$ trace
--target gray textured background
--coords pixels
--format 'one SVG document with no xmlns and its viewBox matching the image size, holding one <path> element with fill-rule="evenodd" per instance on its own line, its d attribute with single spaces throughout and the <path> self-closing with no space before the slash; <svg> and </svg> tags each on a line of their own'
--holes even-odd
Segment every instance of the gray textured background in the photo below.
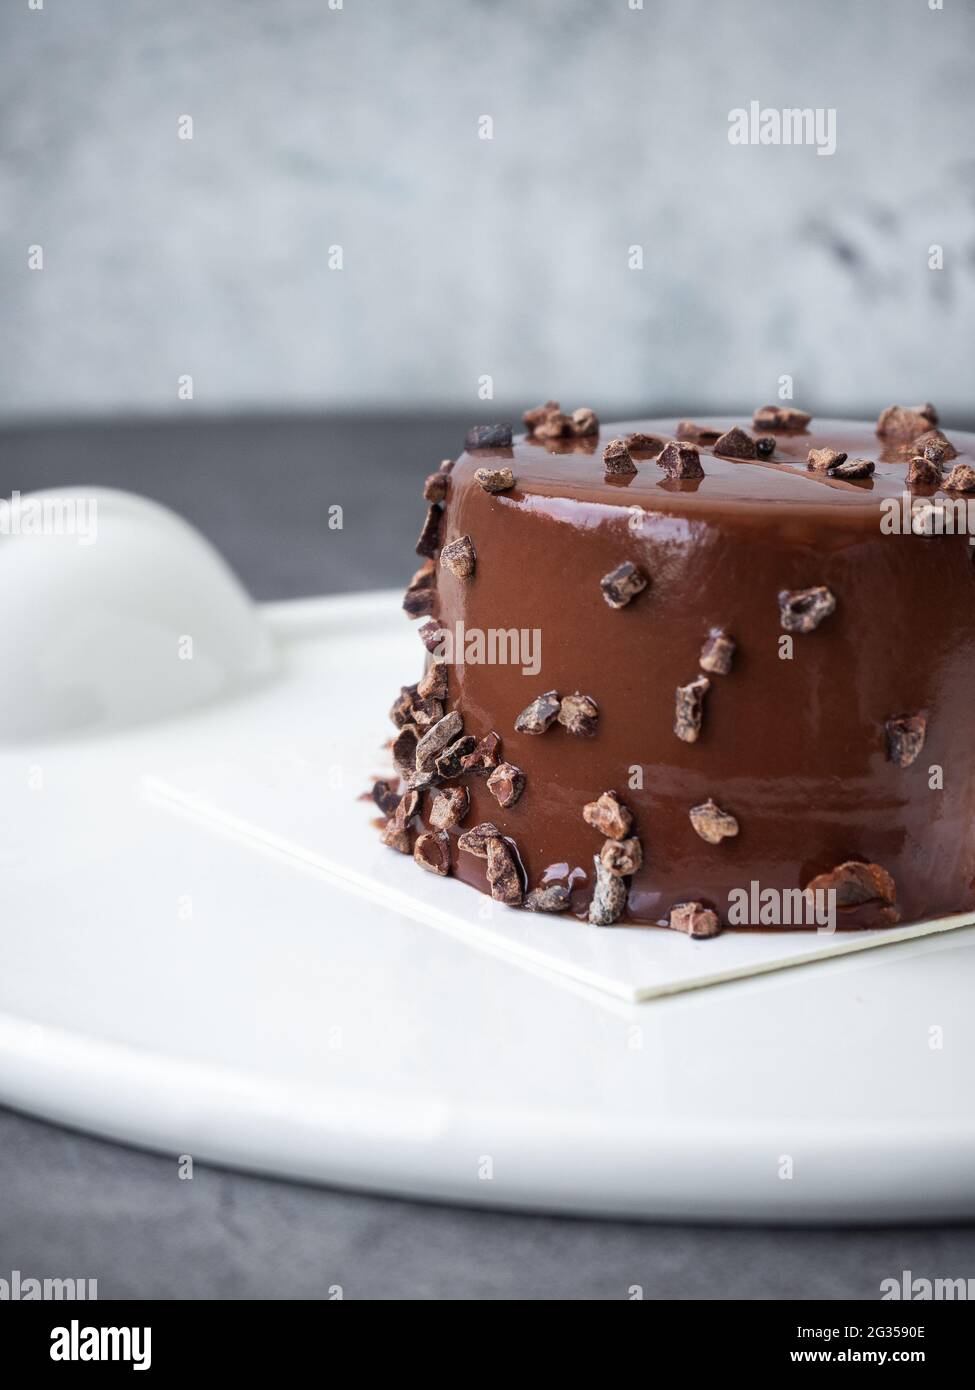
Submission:
<svg viewBox="0 0 975 1390">
<path fill-rule="evenodd" d="M 623 0 L 346 0 L 339 12 L 318 0 L 54 0 L 0 0 L 0 285 L 5 353 L 0 379 L 0 418 L 68 414 L 475 405 L 478 376 L 491 374 L 499 402 L 526 404 L 549 393 L 599 409 L 751 407 L 772 395 L 780 372 L 795 376 L 797 401 L 835 413 L 930 397 L 949 414 L 969 404 L 975 275 L 975 87 L 970 78 L 975 6 L 955 0 L 932 12 L 924 0 L 646 0 L 636 12 Z M 810 148 L 731 147 L 727 112 L 754 99 L 766 106 L 836 107 L 838 151 L 825 159 Z M 194 375 L 194 404 L 176 401 L 179 374 Z M 44 271 L 26 270 L 28 245 L 44 246 Z M 645 270 L 627 269 L 627 247 L 644 245 Z M 931 243 L 944 245 L 945 270 L 926 268 Z M 343 245 L 345 269 L 328 271 L 327 247 Z M 479 115 L 495 118 L 494 141 L 476 138 Z M 193 141 L 176 138 L 182 114 L 194 118 Z"/>
</svg>

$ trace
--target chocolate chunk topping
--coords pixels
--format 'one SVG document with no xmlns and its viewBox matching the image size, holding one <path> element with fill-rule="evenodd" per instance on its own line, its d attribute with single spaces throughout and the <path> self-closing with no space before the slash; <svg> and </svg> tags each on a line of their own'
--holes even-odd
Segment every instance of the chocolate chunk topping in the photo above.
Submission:
<svg viewBox="0 0 975 1390">
<path fill-rule="evenodd" d="M 464 757 L 475 748 L 476 740 L 472 735 L 463 735 L 452 743 L 437 757 L 435 765 L 437 774 L 441 777 L 447 779 L 458 777 L 463 770 L 462 762 Z"/>
<path fill-rule="evenodd" d="M 809 449 L 807 457 L 807 468 L 819 471 L 825 471 L 838 464 L 844 463 L 848 457 L 847 453 L 828 448 L 820 448 L 818 449 Z"/>
<path fill-rule="evenodd" d="M 435 590 L 427 587 L 415 589 L 408 589 L 404 597 L 402 606 L 405 612 L 412 618 L 424 617 L 433 613 L 438 605 L 438 596 Z"/>
<path fill-rule="evenodd" d="M 492 731 L 477 742 L 472 750 L 461 759 L 462 772 L 477 775 L 483 775 L 489 772 L 497 766 L 499 758 L 500 739 L 497 733 Z"/>
<path fill-rule="evenodd" d="M 424 499 L 432 503 L 440 503 L 444 501 L 446 496 L 448 480 L 447 475 L 444 471 L 440 470 L 428 476 L 425 481 L 423 492 Z"/>
<path fill-rule="evenodd" d="M 440 789 L 433 798 L 427 816 L 429 824 L 436 830 L 445 831 L 461 822 L 469 811 L 470 795 L 466 786 Z"/>
<path fill-rule="evenodd" d="M 440 561 L 441 565 L 457 578 L 464 579 L 470 578 L 474 574 L 476 558 L 474 547 L 469 535 L 465 535 L 447 544 L 441 552 Z"/>
<path fill-rule="evenodd" d="M 788 632 L 808 633 L 812 631 L 828 616 L 834 612 L 836 604 L 834 596 L 826 586 L 816 586 L 807 589 L 795 591 L 780 591 L 778 597 L 782 629 Z"/>
<path fill-rule="evenodd" d="M 699 902 L 676 903 L 670 910 L 669 927 L 695 938 L 711 938 L 721 933 L 721 924 L 717 914 Z"/>
<path fill-rule="evenodd" d="M 896 716 L 887 720 L 885 725 L 888 759 L 902 767 L 908 767 L 916 760 L 923 748 L 926 736 L 927 718 L 924 713 Z"/>
<path fill-rule="evenodd" d="M 395 815 L 385 825 L 381 833 L 381 840 L 384 845 L 404 854 L 410 854 L 410 839 L 408 830 L 397 823 Z"/>
<path fill-rule="evenodd" d="M 803 893 L 812 901 L 817 892 L 835 891 L 837 909 L 857 907 L 866 903 L 877 902 L 892 905 L 896 902 L 896 886 L 890 874 L 879 865 L 857 861 L 848 861 L 825 873 L 814 877 L 807 885 Z"/>
<path fill-rule="evenodd" d="M 702 670 L 711 674 L 725 675 L 730 673 L 736 648 L 735 641 L 722 628 L 713 628 L 710 633 L 701 650 L 699 661 Z"/>
<path fill-rule="evenodd" d="M 947 490 L 953 490 L 967 492 L 975 491 L 975 469 L 966 464 L 956 464 L 942 485 Z"/>
<path fill-rule="evenodd" d="M 372 799 L 385 816 L 393 815 L 400 801 L 400 797 L 393 784 L 387 780 L 376 780 L 371 790 Z"/>
<path fill-rule="evenodd" d="M 617 437 L 611 440 L 603 450 L 603 459 L 606 473 L 620 475 L 633 474 L 637 472 L 628 448 L 623 439 Z"/>
<path fill-rule="evenodd" d="M 400 728 L 415 726 L 422 730 L 443 716 L 442 702 L 436 697 L 421 697 L 418 686 L 402 687 L 400 693 L 390 710 L 390 718 L 395 725 Z"/>
<path fill-rule="evenodd" d="M 418 691 L 418 686 L 402 687 L 399 695 L 390 709 L 389 714 L 390 719 L 399 729 L 413 722 L 412 715 L 412 707 Z"/>
<path fill-rule="evenodd" d="M 697 447 L 693 444 L 676 440 L 670 440 L 656 459 L 657 465 L 665 469 L 669 477 L 675 479 L 696 480 L 705 476 Z"/>
<path fill-rule="evenodd" d="M 479 858 L 487 858 L 487 846 L 490 841 L 500 839 L 501 833 L 498 827 L 490 822 L 483 822 L 458 836 L 458 849 Z"/>
<path fill-rule="evenodd" d="M 700 837 L 711 844 L 718 844 L 725 838 L 737 836 L 739 829 L 738 822 L 734 816 L 722 810 L 712 798 L 706 802 L 690 809 L 689 815 L 693 828 Z"/>
<path fill-rule="evenodd" d="M 442 702 L 435 698 L 421 699 L 418 694 L 412 701 L 410 712 L 414 723 L 421 732 L 428 728 L 442 717 L 444 713 Z"/>
<path fill-rule="evenodd" d="M 549 691 L 539 696 L 517 716 L 514 727 L 516 731 L 535 735 L 544 733 L 558 716 L 560 708 L 559 695 L 554 691 Z"/>
<path fill-rule="evenodd" d="M 586 437 L 598 434 L 599 424 L 597 415 L 591 408 L 582 407 L 572 411 L 572 434 L 576 437 Z"/>
<path fill-rule="evenodd" d="M 674 731 L 681 740 L 691 743 L 698 739 L 702 724 L 704 698 L 710 688 L 710 680 L 705 676 L 699 676 L 685 686 L 677 688 Z"/>
<path fill-rule="evenodd" d="M 579 736 L 591 737 L 595 734 L 599 715 L 598 707 L 591 697 L 576 692 L 561 699 L 557 720 L 571 733 Z"/>
<path fill-rule="evenodd" d="M 772 456 L 775 450 L 776 442 L 774 436 L 760 436 L 755 441 L 755 447 L 756 455 L 760 458 L 768 458 Z"/>
<path fill-rule="evenodd" d="M 828 477 L 850 481 L 866 479 L 875 473 L 875 462 L 866 459 L 858 458 L 834 464 L 827 469 Z"/>
<path fill-rule="evenodd" d="M 878 436 L 893 441 L 912 441 L 937 425 L 937 413 L 932 405 L 925 404 L 921 406 L 910 408 L 899 406 L 891 406 L 882 412 L 877 422 L 876 431 Z"/>
<path fill-rule="evenodd" d="M 525 785 L 525 774 L 516 766 L 507 762 L 501 762 L 491 773 L 487 780 L 487 786 L 502 808 L 509 808 L 519 800 Z"/>
<path fill-rule="evenodd" d="M 455 709 L 432 725 L 419 741 L 416 748 L 416 768 L 418 772 L 434 771 L 436 759 L 443 749 L 462 732 L 463 723 L 462 716 Z"/>
<path fill-rule="evenodd" d="M 521 880 L 517 865 L 507 844 L 500 837 L 487 840 L 486 846 L 487 867 L 486 871 L 492 899 L 510 906 L 516 906 L 521 903 L 523 894 Z"/>
<path fill-rule="evenodd" d="M 416 728 L 411 724 L 403 727 L 393 742 L 391 749 L 394 764 L 399 771 L 405 775 L 409 774 L 415 769 L 416 751 L 418 744 Z"/>
<path fill-rule="evenodd" d="M 485 448 L 498 448 L 511 447 L 513 434 L 511 424 L 475 425 L 468 432 L 465 439 L 465 446 L 467 450 Z"/>
<path fill-rule="evenodd" d="M 638 838 L 633 837 L 623 840 L 607 839 L 602 847 L 599 857 L 603 868 L 610 874 L 617 877 L 629 876 L 637 872 L 642 864 L 642 845 Z"/>
<path fill-rule="evenodd" d="M 713 452 L 717 455 L 734 459 L 754 459 L 756 455 L 755 442 L 751 437 L 738 427 L 733 427 L 719 437 L 713 446 Z"/>
<path fill-rule="evenodd" d="M 440 534 L 442 519 L 442 508 L 436 504 L 432 504 L 429 508 L 419 537 L 415 547 L 416 553 L 422 556 L 435 557 L 440 543 Z"/>
<path fill-rule="evenodd" d="M 601 579 L 600 584 L 606 604 L 615 609 L 619 609 L 625 606 L 639 593 L 647 587 L 649 580 L 632 562 L 625 561 Z"/>
<path fill-rule="evenodd" d="M 558 913 L 568 910 L 571 905 L 571 894 L 569 888 L 562 884 L 554 884 L 546 887 L 540 887 L 533 890 L 525 897 L 523 904 L 524 909 L 531 912 Z"/>
<path fill-rule="evenodd" d="M 624 442 L 630 452 L 646 453 L 651 455 L 659 453 L 663 446 L 663 440 L 657 437 L 640 432 L 633 432 L 625 437 Z"/>
<path fill-rule="evenodd" d="M 931 429 L 916 437 L 907 447 L 914 453 L 922 453 L 927 457 L 933 458 L 939 462 L 952 460 L 958 456 L 958 452 L 940 429 Z"/>
<path fill-rule="evenodd" d="M 940 460 L 925 456 L 912 457 L 908 470 L 906 479 L 908 487 L 925 487 L 940 486 L 943 476 Z"/>
<path fill-rule="evenodd" d="M 448 689 L 448 667 L 445 662 L 439 661 L 431 664 L 417 686 L 417 692 L 422 699 L 437 699 L 442 700 L 446 698 Z"/>
<path fill-rule="evenodd" d="M 571 418 L 559 410 L 552 410 L 534 427 L 534 436 L 539 439 L 550 439 L 567 437 L 573 434 L 573 422 Z"/>
<path fill-rule="evenodd" d="M 627 903 L 628 889 L 623 879 L 609 872 L 603 864 L 599 855 L 594 855 L 595 881 L 593 896 L 589 905 L 588 920 L 593 925 L 606 926 L 614 924 L 624 912 Z"/>
<path fill-rule="evenodd" d="M 420 833 L 414 845 L 414 858 L 416 863 L 426 870 L 441 876 L 446 876 L 450 869 L 450 846 L 449 837 L 442 831 Z"/>
<path fill-rule="evenodd" d="M 410 617 L 427 616 L 434 612 L 437 605 L 437 596 L 435 588 L 435 564 L 433 560 L 426 560 L 416 572 L 410 582 L 403 600 L 403 607 Z"/>
<path fill-rule="evenodd" d="M 620 802 L 616 791 L 605 791 L 593 802 L 586 804 L 583 809 L 583 819 L 605 836 L 621 840 L 627 837 L 632 825 L 632 815 L 628 808 Z"/>
<path fill-rule="evenodd" d="M 753 426 L 757 429 L 786 430 L 804 430 L 812 418 L 809 413 L 791 407 L 768 405 L 756 410 L 753 415 Z"/>
<path fill-rule="evenodd" d="M 400 799 L 394 813 L 384 828 L 381 837 L 384 844 L 402 853 L 410 854 L 409 826 L 418 809 L 419 799 L 415 791 L 407 790 Z"/>
<path fill-rule="evenodd" d="M 534 433 L 538 425 L 542 423 L 548 415 L 554 412 L 560 412 L 559 402 L 551 400 L 542 405 L 526 411 L 522 417 L 528 434 Z"/>
<path fill-rule="evenodd" d="M 598 434 L 599 425 L 597 416 L 591 408 L 581 407 L 573 411 L 570 416 L 562 412 L 559 403 L 555 401 L 550 401 L 525 413 L 523 419 L 528 433 L 540 439 L 570 437 L 584 437 Z"/>
<path fill-rule="evenodd" d="M 722 431 L 712 427 L 705 427 L 690 421 L 684 420 L 677 423 L 674 438 L 679 441 L 685 441 L 694 443 L 704 447 L 710 447 L 721 437 Z"/>
<path fill-rule="evenodd" d="M 476 469 L 474 476 L 475 480 L 487 493 L 499 493 L 514 487 L 515 479 L 511 469 L 506 467 L 494 470 L 483 468 Z"/>
<path fill-rule="evenodd" d="M 438 621 L 430 621 L 421 625 L 417 630 L 425 647 L 432 653 L 440 645 L 444 631 Z"/>
</svg>

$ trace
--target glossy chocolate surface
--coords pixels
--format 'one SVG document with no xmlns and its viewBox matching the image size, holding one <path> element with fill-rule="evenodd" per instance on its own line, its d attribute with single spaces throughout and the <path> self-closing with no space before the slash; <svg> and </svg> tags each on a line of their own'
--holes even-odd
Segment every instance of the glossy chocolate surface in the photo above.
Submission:
<svg viewBox="0 0 975 1390">
<path fill-rule="evenodd" d="M 605 478 L 601 451 L 610 438 L 637 430 L 669 440 L 675 419 L 605 425 L 596 438 L 539 442 L 517 437 L 512 447 L 462 454 L 450 473 L 441 543 L 470 534 L 478 560 L 470 581 L 438 570 L 438 618 L 444 626 L 537 631 L 542 663 L 534 676 L 511 664 L 455 664 L 450 671 L 449 707 L 459 709 L 469 734 L 499 733 L 503 757 L 524 770 L 527 787 L 515 806 L 502 810 L 480 777 L 465 778 L 472 801 L 463 829 L 489 819 L 516 842 L 529 889 L 551 881 L 572 881 L 574 910 L 585 912 L 602 837 L 582 820 L 582 806 L 612 788 L 633 812 L 644 864 L 633 878 L 625 923 L 660 923 L 677 901 L 698 900 L 726 917 L 731 890 L 803 888 L 812 878 L 851 858 L 877 863 L 894 875 L 901 921 L 940 915 L 975 907 L 975 766 L 969 736 L 975 702 L 975 550 L 966 534 L 883 534 L 884 499 L 904 499 L 911 448 L 879 441 L 872 425 L 814 420 L 804 432 L 777 431 L 773 459 L 740 463 L 700 449 L 705 478 L 691 482 L 669 481 L 652 457 L 635 453 L 636 474 Z M 675 689 L 698 676 L 700 650 L 712 628 L 724 628 L 738 644 L 731 672 L 712 676 L 699 740 L 686 744 L 674 735 Z M 601 712 L 595 737 L 576 737 L 557 724 L 539 736 L 515 732 L 515 717 L 540 693 L 591 695 Z M 777 595 L 820 584 L 832 590 L 837 608 L 814 632 L 794 634 L 786 660 Z M 887 759 L 885 720 L 920 711 L 928 716 L 926 743 L 918 760 L 905 769 Z M 806 468 L 808 450 L 824 446 L 876 461 L 876 474 L 860 483 L 834 480 Z M 625 607 L 614 611 L 604 600 L 599 580 L 625 560 L 640 566 L 651 583 Z M 738 819 L 740 834 L 711 845 L 694 832 L 688 811 L 711 798 Z M 487 494 L 473 479 L 476 468 L 507 466 L 515 473 L 513 490 Z M 486 892 L 484 864 L 452 844 L 453 873 Z M 975 462 L 975 438 L 940 426 L 960 455 L 943 466 Z M 840 915 L 844 927 L 877 924 L 868 907 Z M 706 421 L 761 436 L 749 420 Z M 912 496 L 943 503 L 950 494 L 929 487 Z"/>
</svg>

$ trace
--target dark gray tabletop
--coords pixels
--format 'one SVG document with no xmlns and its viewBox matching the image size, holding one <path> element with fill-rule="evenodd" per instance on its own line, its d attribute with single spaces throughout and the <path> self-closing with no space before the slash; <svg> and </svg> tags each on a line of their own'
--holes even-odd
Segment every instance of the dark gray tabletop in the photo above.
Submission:
<svg viewBox="0 0 975 1390">
<path fill-rule="evenodd" d="M 660 1226 L 477 1212 L 318 1189 L 196 1166 L 193 1182 L 178 1181 L 172 1159 L 136 1152 L 0 1109 L 0 1279 L 19 1269 L 23 1276 L 97 1278 L 100 1297 L 227 1298 L 327 1298 L 337 1284 L 346 1298 L 621 1299 L 636 1284 L 647 1298 L 878 1298 L 880 1281 L 907 1268 L 930 1277 L 975 1276 L 975 1228 L 798 1230 Z M 423 476 L 458 448 L 468 421 L 452 418 L 375 421 L 264 418 L 251 421 L 63 427 L 0 431 L 0 495 L 69 483 L 117 486 L 153 496 L 187 516 L 215 542 L 259 599 L 402 585 L 411 571 L 412 546 L 422 514 L 419 490 Z M 346 509 L 343 532 L 326 530 L 327 509 L 337 502 Z"/>
</svg>

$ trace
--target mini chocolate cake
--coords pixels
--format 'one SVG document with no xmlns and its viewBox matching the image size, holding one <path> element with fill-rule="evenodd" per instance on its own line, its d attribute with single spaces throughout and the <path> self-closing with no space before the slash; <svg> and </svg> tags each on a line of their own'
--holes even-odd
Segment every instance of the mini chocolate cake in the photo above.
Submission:
<svg viewBox="0 0 975 1390">
<path fill-rule="evenodd" d="M 634 421 L 601 428 L 590 409 L 566 413 L 550 402 L 525 414 L 526 434 L 514 438 L 510 426 L 477 426 L 460 457 L 426 479 L 428 510 L 417 550 L 424 559 L 403 605 L 419 623 L 417 683 L 403 688 L 392 709 L 397 782 L 376 784 L 386 843 L 434 874 L 453 874 L 505 904 L 535 911 L 569 911 L 592 922 L 669 926 L 696 936 L 777 919 L 733 918 L 728 903 L 769 890 L 791 900 L 832 890 L 840 927 L 875 927 L 975 908 L 975 760 L 967 739 L 975 696 L 975 569 L 966 516 L 975 512 L 975 436 L 941 432 L 933 407 L 891 407 L 875 425 L 815 420 L 787 406 L 764 407 L 750 419 Z"/>
</svg>

